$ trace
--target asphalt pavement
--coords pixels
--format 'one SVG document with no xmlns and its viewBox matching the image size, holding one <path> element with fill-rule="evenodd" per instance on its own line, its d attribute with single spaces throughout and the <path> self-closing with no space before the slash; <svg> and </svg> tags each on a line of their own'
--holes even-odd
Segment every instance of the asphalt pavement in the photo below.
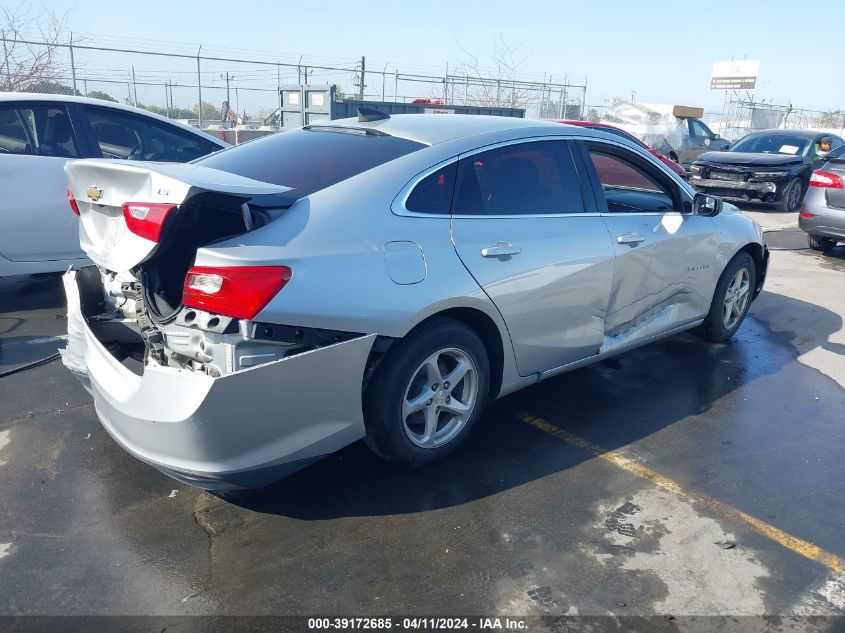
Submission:
<svg viewBox="0 0 845 633">
<path fill-rule="evenodd" d="M 222 499 L 175 482 L 124 453 L 98 424 L 90 398 L 58 361 L 14 371 L 56 353 L 66 326 L 60 281 L 53 276 L 0 280 L 0 375 L 0 407 L 0 615 L 350 614 L 673 615 L 845 615 L 845 437 L 842 412 L 845 408 L 845 246 L 826 256 L 810 251 L 793 215 L 756 209 L 749 210 L 767 229 L 773 259 L 766 287 L 734 341 L 711 345 L 687 333 L 536 385 L 492 404 L 465 450 L 444 464 L 411 473 L 383 464 L 359 442 L 255 495 L 237 500 Z"/>
</svg>

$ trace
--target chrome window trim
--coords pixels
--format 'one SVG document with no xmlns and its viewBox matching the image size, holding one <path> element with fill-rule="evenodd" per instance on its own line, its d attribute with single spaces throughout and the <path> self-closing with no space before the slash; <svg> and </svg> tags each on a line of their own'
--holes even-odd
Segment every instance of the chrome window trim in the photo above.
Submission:
<svg viewBox="0 0 845 633">
<path fill-rule="evenodd" d="M 407 201 L 416 185 L 428 176 L 446 166 L 476 154 L 507 146 L 532 142 L 577 140 L 582 136 L 560 135 L 541 135 L 495 142 L 475 148 L 444 160 L 416 175 L 401 189 L 391 205 L 391 211 L 396 215 L 410 217 L 477 219 L 487 219 L 491 218 L 506 219 L 533 217 L 597 217 L 599 212 L 584 212 L 549 214 L 514 214 L 490 216 L 473 214 L 440 214 L 416 212 L 408 210 L 406 206 Z M 577 167 L 573 162 L 573 168 L 577 171 Z"/>
<path fill-rule="evenodd" d="M 551 214 L 515 214 L 488 216 L 473 214 L 429 213 L 409 211 L 406 206 L 407 201 L 414 188 L 428 176 L 446 166 L 478 153 L 512 145 L 534 142 L 551 141 L 584 141 L 606 143 L 630 151 L 631 147 L 624 143 L 618 142 L 616 138 L 609 139 L 583 134 L 576 135 L 549 135 L 525 137 L 492 143 L 478 147 L 443 160 L 415 175 L 399 192 L 391 204 L 391 212 L 395 215 L 404 217 L 425 218 L 489 219 L 487 218 L 512 219 L 531 217 L 540 218 L 590 217 L 616 217 L 620 213 L 600 212 L 599 211 Z M 662 172 L 669 175 L 676 184 L 685 186 L 680 187 L 682 194 L 686 194 L 690 203 L 694 194 L 689 191 L 690 185 L 649 153 L 643 150 L 637 155 L 646 157 Z M 665 215 L 665 213 L 649 212 L 640 215 Z M 670 213 L 687 214 L 673 209 Z M 577 165 L 573 165 L 577 172 Z"/>
</svg>

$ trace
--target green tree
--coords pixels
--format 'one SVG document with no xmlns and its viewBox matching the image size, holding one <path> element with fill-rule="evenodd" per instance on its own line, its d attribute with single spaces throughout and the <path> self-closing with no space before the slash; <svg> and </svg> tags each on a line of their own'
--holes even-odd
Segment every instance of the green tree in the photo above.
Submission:
<svg viewBox="0 0 845 633">
<path fill-rule="evenodd" d="M 56 81 L 48 80 L 34 81 L 26 87 L 26 91 L 47 94 L 71 95 L 82 96 L 79 90 L 75 91 L 72 87 Z"/>
<path fill-rule="evenodd" d="M 108 94 L 104 92 L 95 90 L 88 93 L 87 97 L 91 98 L 98 99 L 110 102 L 118 103 L 118 100 L 112 97 Z"/>
<path fill-rule="evenodd" d="M 211 121 L 215 120 L 219 121 L 222 119 L 222 115 L 221 111 L 210 103 L 204 101 L 200 104 L 196 105 L 192 108 L 193 112 L 193 118 L 197 118 L 201 112 L 203 121 Z"/>
<path fill-rule="evenodd" d="M 197 117 L 197 113 L 192 110 L 178 107 L 167 108 L 155 105 L 145 105 L 138 102 L 137 107 L 159 115 L 175 119 L 193 119 Z"/>
</svg>

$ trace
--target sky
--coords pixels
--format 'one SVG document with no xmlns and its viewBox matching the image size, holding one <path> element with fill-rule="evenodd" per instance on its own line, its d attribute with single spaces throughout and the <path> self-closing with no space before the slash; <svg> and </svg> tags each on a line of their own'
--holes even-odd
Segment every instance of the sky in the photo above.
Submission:
<svg viewBox="0 0 845 633">
<path fill-rule="evenodd" d="M 629 1 L 573 2 L 559 1 L 413 2 L 293 2 L 257 0 L 236 2 L 147 0 L 140 2 L 89 0 L 48 0 L 28 3 L 34 14 L 46 9 L 66 16 L 75 40 L 118 46 L 123 42 L 153 50 L 239 49 L 238 54 L 261 57 L 351 64 L 366 55 L 368 69 L 383 68 L 437 74 L 478 57 L 481 65 L 490 64 L 498 41 L 506 44 L 519 64 L 519 75 L 559 80 L 566 76 L 587 80 L 587 104 L 600 104 L 615 96 L 641 101 L 702 106 L 709 112 L 720 112 L 725 93 L 708 89 L 713 61 L 745 58 L 762 60 L 755 98 L 819 110 L 845 108 L 845 82 L 828 79 L 832 73 L 817 68 L 824 63 L 824 36 L 819 30 L 839 31 L 832 22 L 826 26 L 817 11 L 799 9 L 794 2 L 744 0 L 699 2 Z M 20 4 L 14 0 L 0 0 L 0 6 L 13 9 Z M 835 10 L 826 12 L 830 16 L 842 15 Z M 368 79 L 370 86 L 382 80 Z"/>
</svg>

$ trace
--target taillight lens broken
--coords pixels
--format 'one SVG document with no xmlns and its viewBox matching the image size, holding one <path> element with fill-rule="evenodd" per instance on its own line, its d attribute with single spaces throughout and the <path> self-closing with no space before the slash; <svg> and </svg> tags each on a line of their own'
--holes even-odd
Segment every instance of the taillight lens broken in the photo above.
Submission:
<svg viewBox="0 0 845 633">
<path fill-rule="evenodd" d="M 69 187 L 67 190 L 67 195 L 68 199 L 71 209 L 76 216 L 80 216 L 80 211 L 77 203 L 73 196 L 72 190 Z"/>
<path fill-rule="evenodd" d="M 231 317 L 250 320 L 254 318 L 285 285 L 291 278 L 291 269 L 285 266 L 210 267 L 195 266 L 188 271 L 183 288 L 183 305 Z"/>
<path fill-rule="evenodd" d="M 176 205 L 170 204 L 133 202 L 123 204 L 123 215 L 128 228 L 133 233 L 141 237 L 157 243 L 160 239 L 164 223 L 170 212 L 175 209 Z"/>
</svg>

